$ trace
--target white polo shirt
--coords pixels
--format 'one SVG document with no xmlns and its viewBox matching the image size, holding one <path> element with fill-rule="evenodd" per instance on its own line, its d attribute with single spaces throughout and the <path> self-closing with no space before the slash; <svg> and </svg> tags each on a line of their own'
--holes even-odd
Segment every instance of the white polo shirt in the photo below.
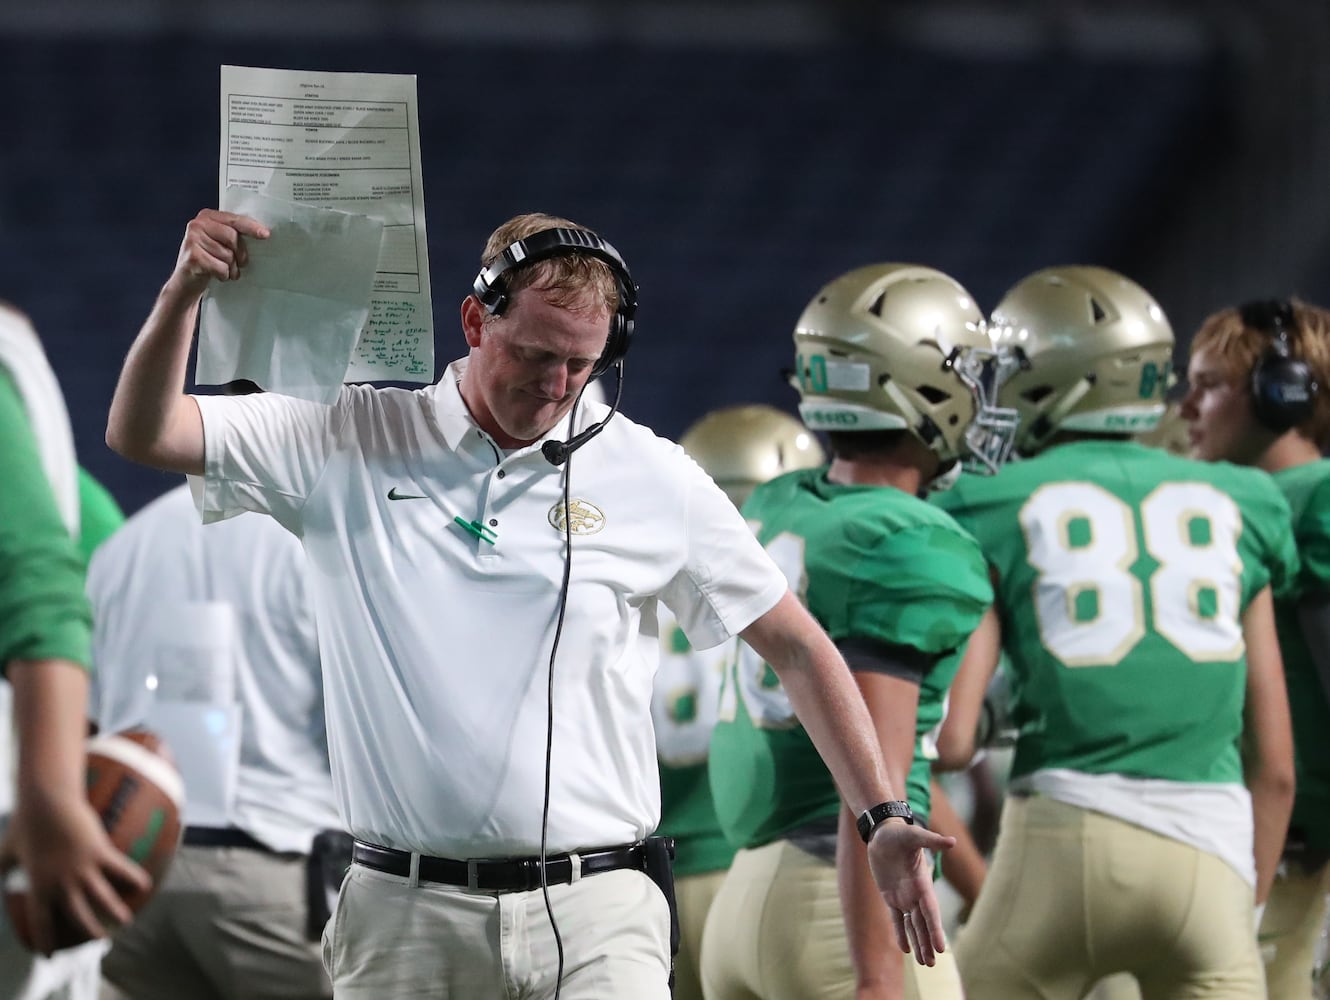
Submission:
<svg viewBox="0 0 1330 1000">
<path fill-rule="evenodd" d="M 175 687 L 206 686 L 203 670 L 227 668 L 232 696 L 226 703 L 240 705 L 240 765 L 227 820 L 276 851 L 307 852 L 316 831 L 341 827 L 334 800 L 324 722 L 322 685 L 317 639 L 305 581 L 305 561 L 298 542 L 269 519 L 250 514 L 212 527 L 201 524 L 186 483 L 139 510 L 98 549 L 90 564 L 86 588 L 94 610 L 93 656 L 96 669 L 90 712 L 104 731 L 116 731 L 144 723 L 155 696 L 149 678 L 165 693 L 174 677 Z M 214 788 L 207 797 L 224 803 L 224 791 Z M 204 791 L 194 786 L 186 795 L 200 798 Z M 200 627 L 211 620 L 219 626 L 210 630 Z"/>
<path fill-rule="evenodd" d="M 245 508 L 268 512 L 301 538 L 308 556 L 325 670 L 329 737 L 336 791 L 353 835 L 386 846 L 455 858 L 531 855 L 540 851 L 548 673 L 563 571 L 562 485 L 570 474 L 573 520 L 571 585 L 554 674 L 554 724 L 548 849 L 554 853 L 629 842 L 652 832 L 659 820 L 659 788 L 649 702 L 658 658 L 657 600 L 671 607 L 694 646 L 707 649 L 733 636 L 777 604 L 787 585 L 726 496 L 679 448 L 620 415 L 559 470 L 534 445 L 505 454 L 472 420 L 457 388 L 465 361 L 452 364 L 437 385 L 416 391 L 346 386 L 332 407 L 274 395 L 198 398 L 205 426 L 206 468 L 201 503 L 205 521 Z M 608 412 L 602 404 L 584 404 L 579 429 Z M 454 519 L 492 531 L 492 543 Z M 549 437 L 567 438 L 567 417 Z"/>
</svg>

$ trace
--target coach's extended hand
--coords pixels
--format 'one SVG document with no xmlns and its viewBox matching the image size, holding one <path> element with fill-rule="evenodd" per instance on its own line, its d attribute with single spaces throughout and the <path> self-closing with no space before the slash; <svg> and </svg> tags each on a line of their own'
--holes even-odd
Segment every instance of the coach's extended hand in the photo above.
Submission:
<svg viewBox="0 0 1330 1000">
<path fill-rule="evenodd" d="M 876 883 L 890 911 L 898 945 L 904 951 L 913 953 L 917 962 L 930 966 L 935 964 L 936 954 L 944 951 L 946 945 L 941 915 L 933 889 L 933 863 L 928 851 L 946 850 L 955 844 L 954 838 L 940 835 L 921 826 L 910 825 L 899 819 L 891 819 L 882 824 L 873 834 L 868 845 L 868 860 Z"/>
</svg>

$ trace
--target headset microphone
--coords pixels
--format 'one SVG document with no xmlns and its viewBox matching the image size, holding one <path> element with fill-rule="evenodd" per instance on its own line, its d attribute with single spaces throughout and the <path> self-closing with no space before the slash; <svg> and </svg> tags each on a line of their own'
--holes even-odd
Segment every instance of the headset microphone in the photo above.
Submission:
<svg viewBox="0 0 1330 1000">
<path fill-rule="evenodd" d="M 601 431 L 609 418 L 604 421 L 599 421 L 565 441 L 547 441 L 542 446 L 542 454 L 549 463 L 557 467 L 564 464 L 571 453 L 580 447 Z"/>
<path fill-rule="evenodd" d="M 618 410 L 623 386 L 623 362 L 621 358 L 615 365 L 617 380 L 616 392 L 608 415 L 565 441 L 550 440 L 543 444 L 541 450 L 544 457 L 551 464 L 557 467 L 563 465 L 571 454 L 601 432 Z"/>
</svg>

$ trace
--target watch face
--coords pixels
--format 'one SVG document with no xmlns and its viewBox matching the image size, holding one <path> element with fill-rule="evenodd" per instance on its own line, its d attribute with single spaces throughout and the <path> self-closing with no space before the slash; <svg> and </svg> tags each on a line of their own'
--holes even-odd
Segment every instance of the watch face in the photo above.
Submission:
<svg viewBox="0 0 1330 1000">
<path fill-rule="evenodd" d="M 862 838 L 867 844 L 874 829 L 887 819 L 892 818 L 904 818 L 908 824 L 913 824 L 915 820 L 912 810 L 907 801 L 901 800 L 891 800 L 877 805 L 864 812 L 857 818 L 856 825 Z"/>
<path fill-rule="evenodd" d="M 913 811 L 907 801 L 891 801 L 886 803 L 887 808 L 886 815 L 888 818 L 893 817 L 903 818 L 912 823 L 914 818 Z"/>
</svg>

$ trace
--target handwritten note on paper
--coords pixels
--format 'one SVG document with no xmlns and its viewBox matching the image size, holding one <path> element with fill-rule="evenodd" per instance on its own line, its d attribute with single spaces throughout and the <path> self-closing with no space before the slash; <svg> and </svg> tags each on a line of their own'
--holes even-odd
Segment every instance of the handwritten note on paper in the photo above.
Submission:
<svg viewBox="0 0 1330 1000">
<path fill-rule="evenodd" d="M 397 302 L 376 300 L 371 303 L 371 310 L 368 323 L 357 344 L 351 364 L 351 369 L 387 370 L 404 373 L 394 377 L 408 381 L 430 381 L 433 373 L 426 361 L 424 347 L 432 342 L 431 328 L 417 323 L 413 310 Z"/>
<path fill-rule="evenodd" d="M 416 80 L 412 75 L 307 72 L 222 66 L 220 189 L 235 185 L 279 199 L 381 219 L 384 225 L 367 321 L 343 378 L 347 381 L 390 380 L 428 383 L 433 377 L 433 326 L 421 172 Z"/>
</svg>

